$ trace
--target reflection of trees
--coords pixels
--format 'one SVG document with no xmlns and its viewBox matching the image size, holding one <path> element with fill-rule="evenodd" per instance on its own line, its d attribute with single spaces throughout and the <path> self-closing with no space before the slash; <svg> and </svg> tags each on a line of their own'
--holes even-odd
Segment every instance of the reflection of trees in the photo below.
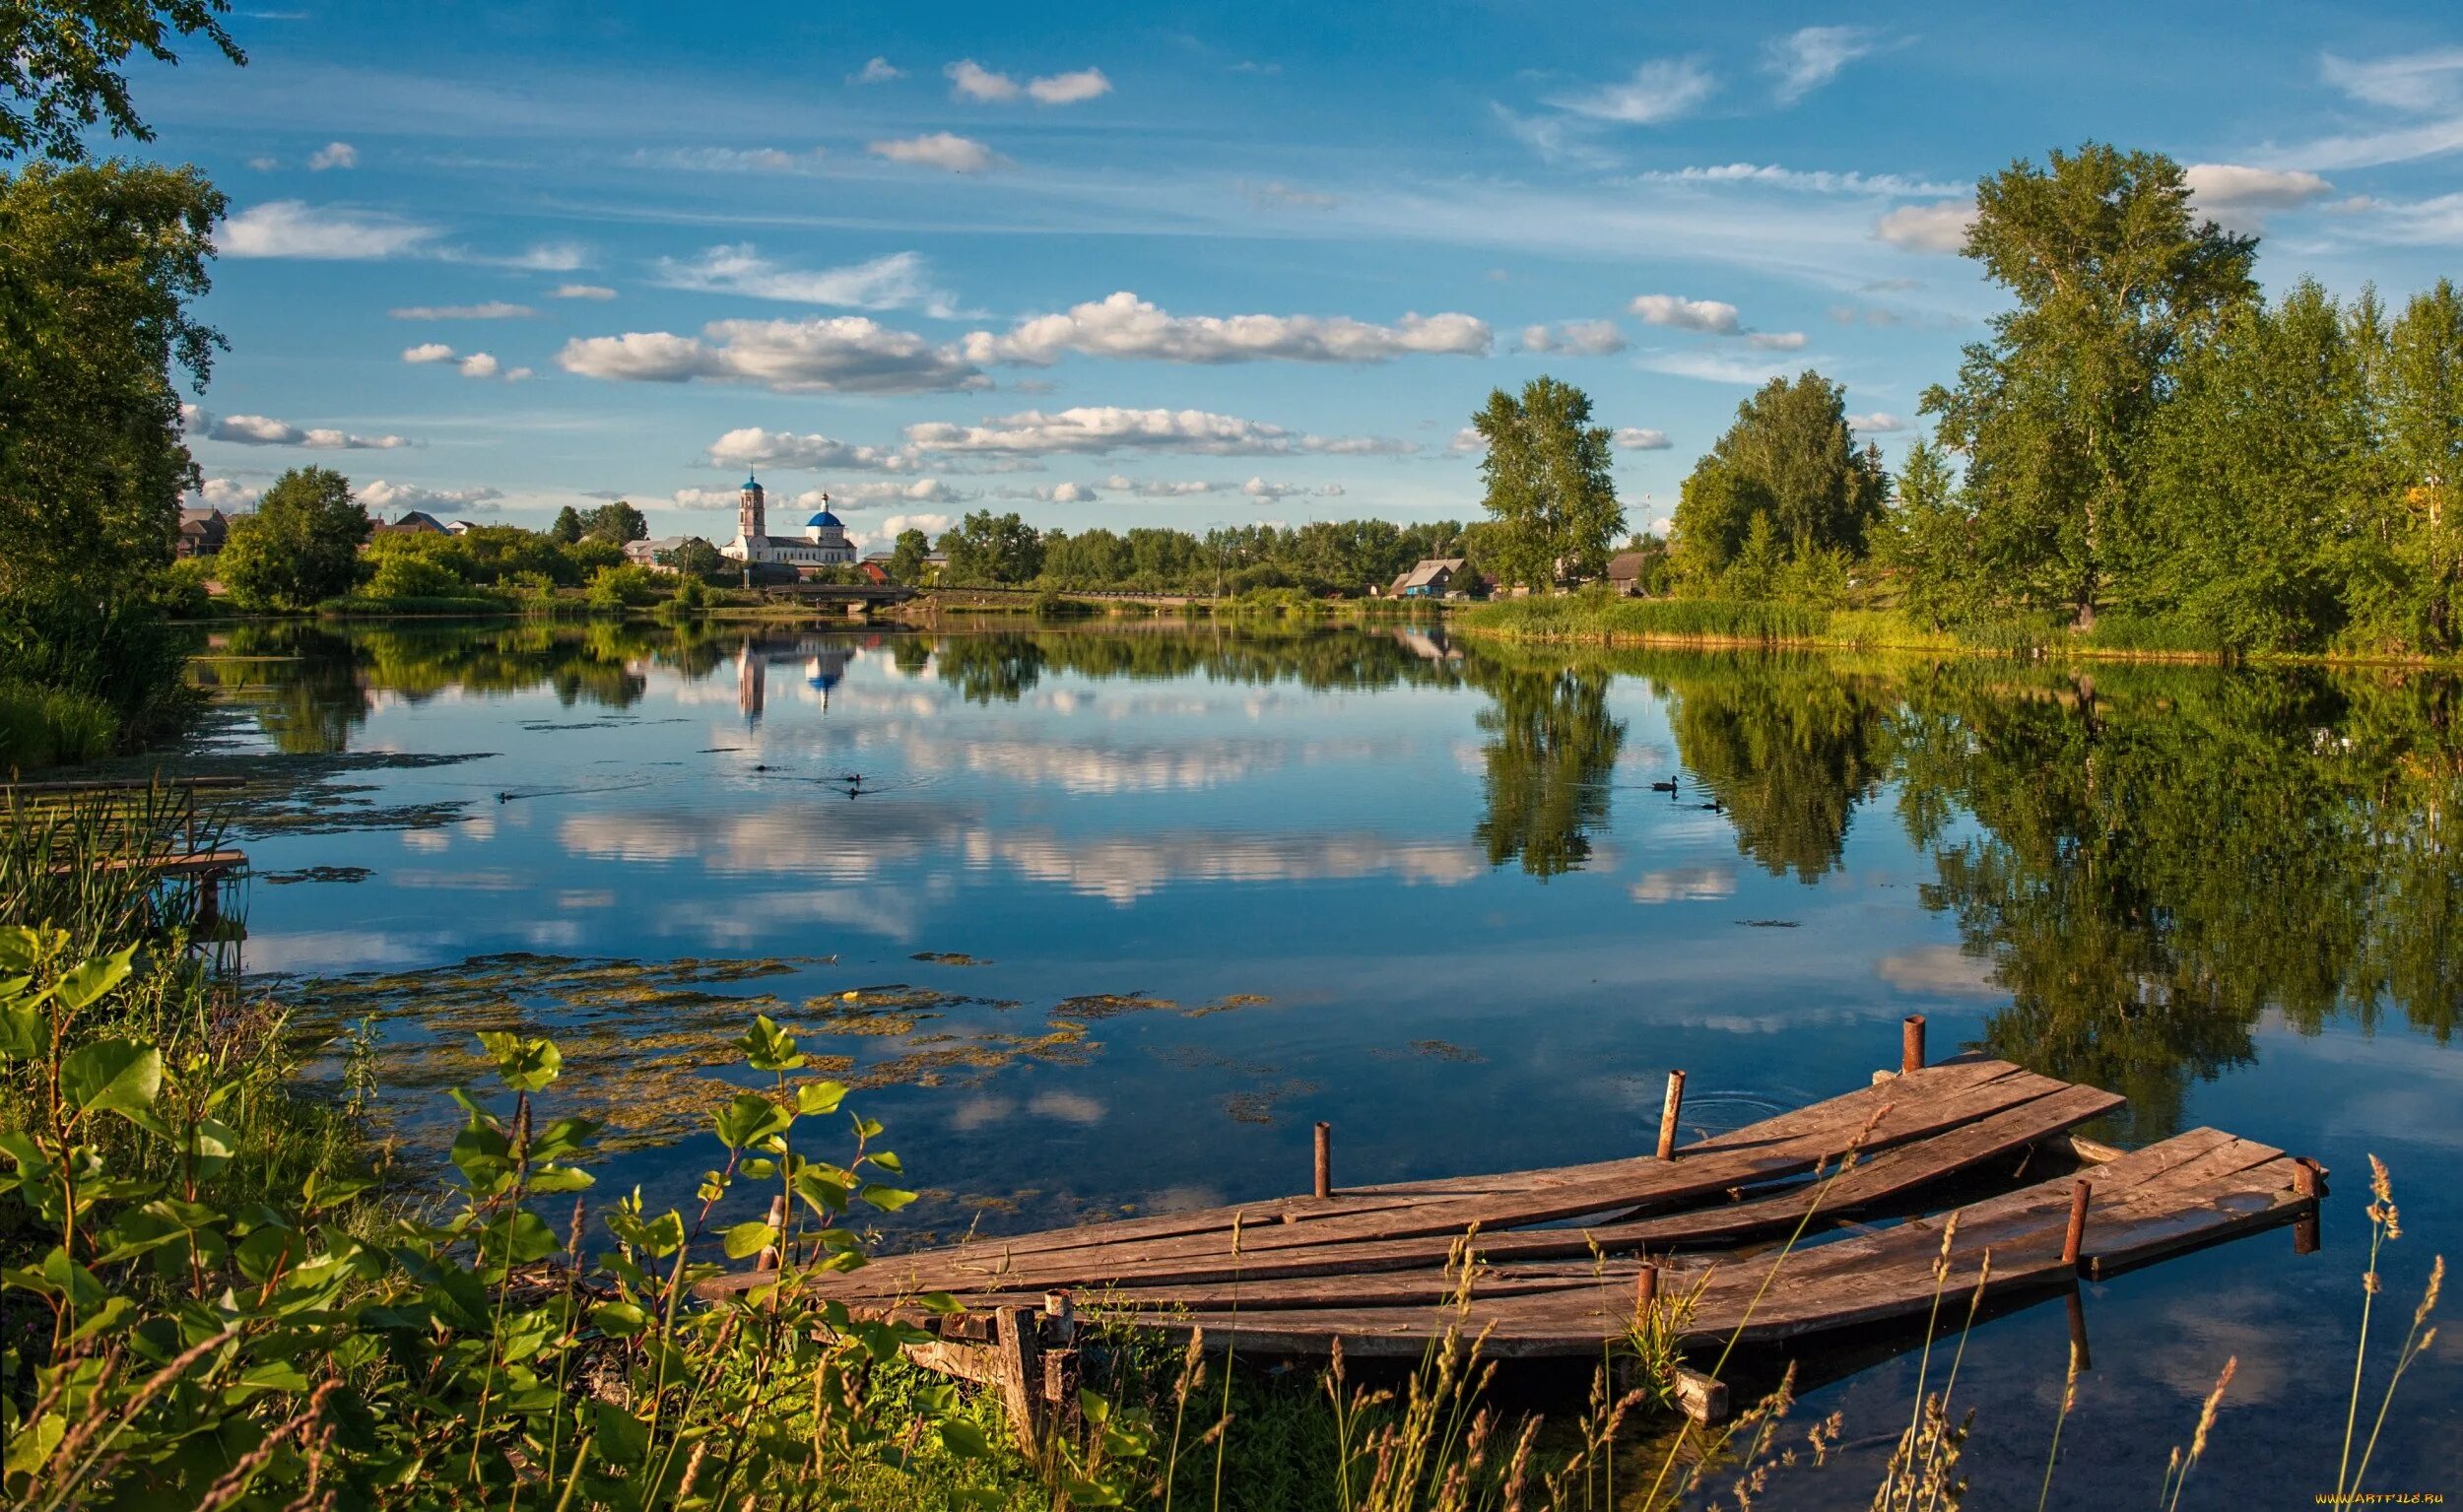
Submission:
<svg viewBox="0 0 2463 1512">
<path fill-rule="evenodd" d="M 347 751 L 352 733 L 364 725 L 371 708 L 346 638 L 314 626 L 242 624 L 231 629 L 224 648 L 231 657 L 252 660 L 217 661 L 210 656 L 201 664 L 213 682 L 237 689 L 236 699 L 251 708 L 268 743 L 286 755 L 325 755 Z"/>
<path fill-rule="evenodd" d="M 1740 850 L 1776 876 L 1789 873 L 1810 884 L 1837 865 L 1854 808 L 1875 793 L 1881 776 L 1878 748 L 1885 713 L 1865 681 L 1842 676 L 1830 662 L 1810 658 L 1758 656 L 1748 660 L 1703 658 L 1697 668 L 1669 675 L 1671 727 L 1681 761 L 1729 813 Z"/>
<path fill-rule="evenodd" d="M 1467 675 L 1495 699 L 1495 706 L 1477 716 L 1480 727 L 1492 737 L 1485 748 L 1484 814 L 1476 831 L 1493 867 L 1518 857 L 1524 873 L 1544 878 L 1580 868 L 1590 855 L 1592 830 L 1606 827 L 1609 817 L 1609 777 L 1625 738 L 1625 724 L 1609 715 L 1606 697 L 1610 677 L 1597 670 L 1533 671 L 1492 662 L 1474 662 Z"/>
<path fill-rule="evenodd" d="M 1039 682 L 1045 656 L 1035 637 L 1011 632 L 949 637 L 940 642 L 936 652 L 936 670 L 939 680 L 958 689 L 964 700 L 974 703 L 1015 702 Z"/>
</svg>

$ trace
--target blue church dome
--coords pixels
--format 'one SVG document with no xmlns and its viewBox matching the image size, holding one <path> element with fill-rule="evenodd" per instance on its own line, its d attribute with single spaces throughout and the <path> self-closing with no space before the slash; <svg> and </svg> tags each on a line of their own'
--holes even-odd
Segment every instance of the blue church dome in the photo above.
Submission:
<svg viewBox="0 0 2463 1512">
<path fill-rule="evenodd" d="M 833 527 L 842 528 L 842 522 L 832 513 L 826 509 L 811 516 L 806 523 L 808 527 Z"/>
<path fill-rule="evenodd" d="M 743 487 L 745 491 L 760 492 L 761 488 L 756 476 L 749 474 Z"/>
</svg>

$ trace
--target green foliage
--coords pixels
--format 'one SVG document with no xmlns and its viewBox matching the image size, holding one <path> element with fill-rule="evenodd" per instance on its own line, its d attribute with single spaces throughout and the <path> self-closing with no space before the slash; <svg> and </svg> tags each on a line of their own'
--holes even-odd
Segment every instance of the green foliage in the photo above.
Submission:
<svg viewBox="0 0 2463 1512">
<path fill-rule="evenodd" d="M 222 0 L 13 0 L 0 10 L 0 160 L 34 153 L 73 163 L 86 157 L 83 130 L 100 124 L 113 136 L 152 142 L 153 133 L 135 111 L 121 68 L 133 51 L 168 65 L 178 61 L 172 43 L 180 37 L 202 37 L 235 65 L 246 59 L 219 21 L 229 6 Z"/>
<path fill-rule="evenodd" d="M 1927 441 L 1919 441 L 1911 448 L 1897 480 L 1895 502 L 1882 519 L 1873 541 L 1876 563 L 1897 578 L 1901 606 L 1928 628 L 1937 629 L 1970 623 L 1982 613 L 1993 592 L 1982 561 L 1979 527 L 1968 496 L 1952 474 L 1943 450 Z"/>
<path fill-rule="evenodd" d="M 652 603 L 658 596 L 657 577 L 651 570 L 636 563 L 623 562 L 601 568 L 590 581 L 586 597 L 592 608 L 620 610 L 641 607 Z"/>
<path fill-rule="evenodd" d="M 0 346 L 0 596 L 68 585 L 92 594 L 120 594 L 130 580 L 169 561 L 181 493 L 195 473 L 181 440 L 176 368 L 202 387 L 222 338 L 189 315 L 189 305 L 207 292 L 212 230 L 227 209 L 225 200 L 197 171 L 116 162 L 64 168 L 36 162 L 0 180 L 0 328 L 10 333 Z M 0 12 L 0 39 L 20 12 Z"/>
<path fill-rule="evenodd" d="M 1782 565 L 1825 552 L 1859 558 L 1887 493 L 1888 483 L 1877 447 L 1856 448 L 1845 411 L 1845 388 L 1808 370 L 1792 380 L 1773 378 L 1739 407 L 1738 418 L 1685 482 L 1674 520 L 1674 547 L 1682 572 L 1696 580 L 1714 580 L 1742 556 L 1752 555 L 1749 570 L 1757 579 L 1771 579 Z"/>
<path fill-rule="evenodd" d="M 99 698 L 75 690 L 0 682 L 0 772 L 95 760 L 108 755 L 117 747 L 120 726 L 116 713 Z"/>
<path fill-rule="evenodd" d="M 60 691 L 104 705 L 114 714 L 122 738 L 131 742 L 152 739 L 178 726 L 193 708 L 195 696 L 182 681 L 190 635 L 169 625 L 155 605 L 130 596 L 93 597 L 63 585 L 0 596 L 0 683 Z"/>
<path fill-rule="evenodd" d="M 646 518 L 637 507 L 620 499 L 596 507 L 580 518 L 581 537 L 604 542 L 620 548 L 627 543 L 646 539 L 648 532 Z"/>
<path fill-rule="evenodd" d="M 1563 577 L 1591 578 L 1603 573 L 1610 548 L 1625 525 L 1624 509 L 1616 497 L 1609 453 L 1610 428 L 1592 425 L 1591 401 L 1583 391 L 1543 375 L 1526 384 L 1519 398 L 1498 388 L 1472 423 L 1488 445 L 1482 466 L 1491 530 L 1481 538 L 1483 566 L 1502 582 L 1545 588 Z"/>
<path fill-rule="evenodd" d="M 561 508 L 553 521 L 548 534 L 557 544 L 569 546 L 581 540 L 584 530 L 582 519 L 575 507 L 568 504 Z"/>
<path fill-rule="evenodd" d="M 997 516 L 985 509 L 966 513 L 960 526 L 940 537 L 938 548 L 947 558 L 946 579 L 960 584 L 1015 584 L 1030 581 L 1041 570 L 1044 555 L 1043 541 L 1015 511 Z"/>
<path fill-rule="evenodd" d="M 370 598 L 430 598 L 455 596 L 468 587 L 467 582 L 450 567 L 429 556 L 399 551 L 372 558 L 376 566 L 364 591 Z"/>
<path fill-rule="evenodd" d="M 360 577 L 360 546 L 367 540 L 371 522 L 352 493 L 349 480 L 332 469 L 312 466 L 288 470 L 260 498 L 257 509 L 233 521 L 225 550 L 217 559 L 217 568 L 233 599 L 244 609 L 299 611 L 351 590 Z"/>
<path fill-rule="evenodd" d="M 888 569 L 893 579 L 900 584 L 919 585 L 925 581 L 928 569 L 925 559 L 931 551 L 931 543 L 925 533 L 919 529 L 909 528 L 899 532 L 895 541 Z"/>
<path fill-rule="evenodd" d="M 673 550 L 657 554 L 656 559 L 660 564 L 671 567 L 689 580 L 706 582 L 727 570 L 730 564 L 713 544 L 699 537 L 689 537 Z"/>
<path fill-rule="evenodd" d="M 1820 640 L 1829 633 L 1831 616 L 1822 610 L 1801 604 L 1762 600 L 1622 598 L 1599 592 L 1498 601 L 1465 613 L 1461 623 L 1472 628 L 1534 641 L 1589 641 L 1764 642 Z"/>
</svg>

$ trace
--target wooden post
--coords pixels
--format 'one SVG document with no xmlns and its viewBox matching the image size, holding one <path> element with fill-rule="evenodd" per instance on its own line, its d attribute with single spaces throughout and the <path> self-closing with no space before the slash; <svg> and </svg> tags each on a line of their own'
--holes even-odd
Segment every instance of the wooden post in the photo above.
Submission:
<svg viewBox="0 0 2463 1512">
<path fill-rule="evenodd" d="M 1037 1454 L 1036 1402 L 1043 1384 L 1033 1328 L 1025 1310 L 1014 1306 L 996 1309 L 994 1349 L 1003 1404 L 1022 1453 L 1032 1460 Z"/>
<path fill-rule="evenodd" d="M 1924 1015 L 1907 1015 L 1902 1020 L 1902 1073 L 1923 1070 L 1926 1065 L 1926 1020 Z"/>
<path fill-rule="evenodd" d="M 2074 1281 L 2066 1295 L 2070 1339 L 2079 1370 L 2083 1373 L 2093 1369 L 2089 1346 L 2083 1300 L 2079 1287 Z"/>
<path fill-rule="evenodd" d="M 1331 1154 L 1331 1123 L 1319 1120 L 1314 1127 L 1314 1196 L 1320 1200 L 1330 1199 L 1333 1192 Z"/>
<path fill-rule="evenodd" d="M 1687 1073 L 1682 1070 L 1674 1070 L 1669 1074 L 1656 1151 L 1657 1158 L 1663 1161 L 1672 1160 L 1674 1151 L 1684 1088 Z"/>
<path fill-rule="evenodd" d="M 2075 1273 L 2079 1268 L 2084 1235 L 2092 1192 L 2092 1182 L 2082 1179 L 2074 1183 L 2071 1206 L 2063 1248 L 2063 1264 Z"/>
<path fill-rule="evenodd" d="M 2297 1195 L 2308 1200 L 2308 1205 L 2296 1220 L 2294 1227 L 2296 1255 L 2315 1254 L 2320 1246 L 2320 1199 L 2323 1194 L 2322 1170 L 2315 1161 L 2306 1157 L 2297 1157 L 2294 1171 L 2294 1189 Z"/>
<path fill-rule="evenodd" d="M 1645 1327 L 1651 1319 L 1657 1298 L 1659 1274 L 1656 1263 L 1644 1260 L 1637 1272 L 1635 1293 L 1637 1315 Z"/>
<path fill-rule="evenodd" d="M 781 1249 L 777 1241 L 764 1247 L 757 1257 L 755 1271 L 762 1272 L 779 1270 L 781 1265 Z M 767 1210 L 766 1220 L 771 1229 L 782 1231 L 786 1216 L 784 1197 L 772 1197 Z"/>
</svg>

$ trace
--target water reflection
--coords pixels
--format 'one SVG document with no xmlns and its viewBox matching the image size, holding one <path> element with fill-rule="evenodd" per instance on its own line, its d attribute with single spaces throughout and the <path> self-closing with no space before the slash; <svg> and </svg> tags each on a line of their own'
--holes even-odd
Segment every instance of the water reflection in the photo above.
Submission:
<svg viewBox="0 0 2463 1512">
<path fill-rule="evenodd" d="M 871 743 L 911 786 L 824 811 L 781 804 L 713 811 L 689 787 L 561 817 L 543 827 L 574 858 L 632 866 L 696 865 L 714 877 L 805 879 L 811 890 L 673 902 L 657 930 L 732 918 L 750 938 L 766 917 L 831 919 L 901 938 L 966 874 L 1134 907 L 1207 886 L 1361 883 L 1460 887 L 1497 869 L 1545 880 L 1624 865 L 1603 843 L 1621 822 L 1668 848 L 1689 833 L 1731 846 L 1750 869 L 1816 887 L 1837 882 L 1860 830 L 1919 866 L 1922 907 L 1956 925 L 1957 945 L 1912 944 L 1865 967 L 1896 990 L 1983 1001 L 1983 1046 L 2043 1071 L 2126 1092 L 2133 1140 L 2176 1128 L 2194 1085 L 2251 1061 L 2264 1015 L 2309 1029 L 2341 1017 L 2370 1027 L 2391 1017 L 2444 1043 L 2463 1005 L 2463 961 L 2449 946 L 2463 901 L 2447 829 L 2463 771 L 2447 679 L 2120 666 L 2078 674 L 2031 664 L 1631 652 L 1564 656 L 1451 642 L 1440 631 L 1258 633 L 1228 627 L 923 634 L 591 623 L 488 626 L 241 626 L 220 633 L 200 665 L 287 755 L 344 753 L 382 705 L 549 691 L 561 706 L 632 711 L 662 681 L 679 706 L 732 700 L 746 723 L 779 719 L 785 696 L 839 709 L 822 732 L 798 724 L 771 740 Z M 1455 759 L 1478 778 L 1476 808 L 1433 813 L 1379 772 L 1405 769 L 1415 738 L 1346 721 L 1324 700 L 1403 689 L 1473 712 Z M 1740 868 L 1700 849 L 1662 855 L 1641 844 L 1614 895 L 1669 913 L 1732 906 Z M 1636 717 L 1662 721 L 1685 781 L 1674 795 L 1615 781 Z M 1372 807 L 1316 802 L 1295 772 L 1315 761 L 1371 785 Z M 1202 720 L 1246 697 L 1247 730 Z M 1266 720 L 1282 689 L 1311 700 Z"/>
</svg>

